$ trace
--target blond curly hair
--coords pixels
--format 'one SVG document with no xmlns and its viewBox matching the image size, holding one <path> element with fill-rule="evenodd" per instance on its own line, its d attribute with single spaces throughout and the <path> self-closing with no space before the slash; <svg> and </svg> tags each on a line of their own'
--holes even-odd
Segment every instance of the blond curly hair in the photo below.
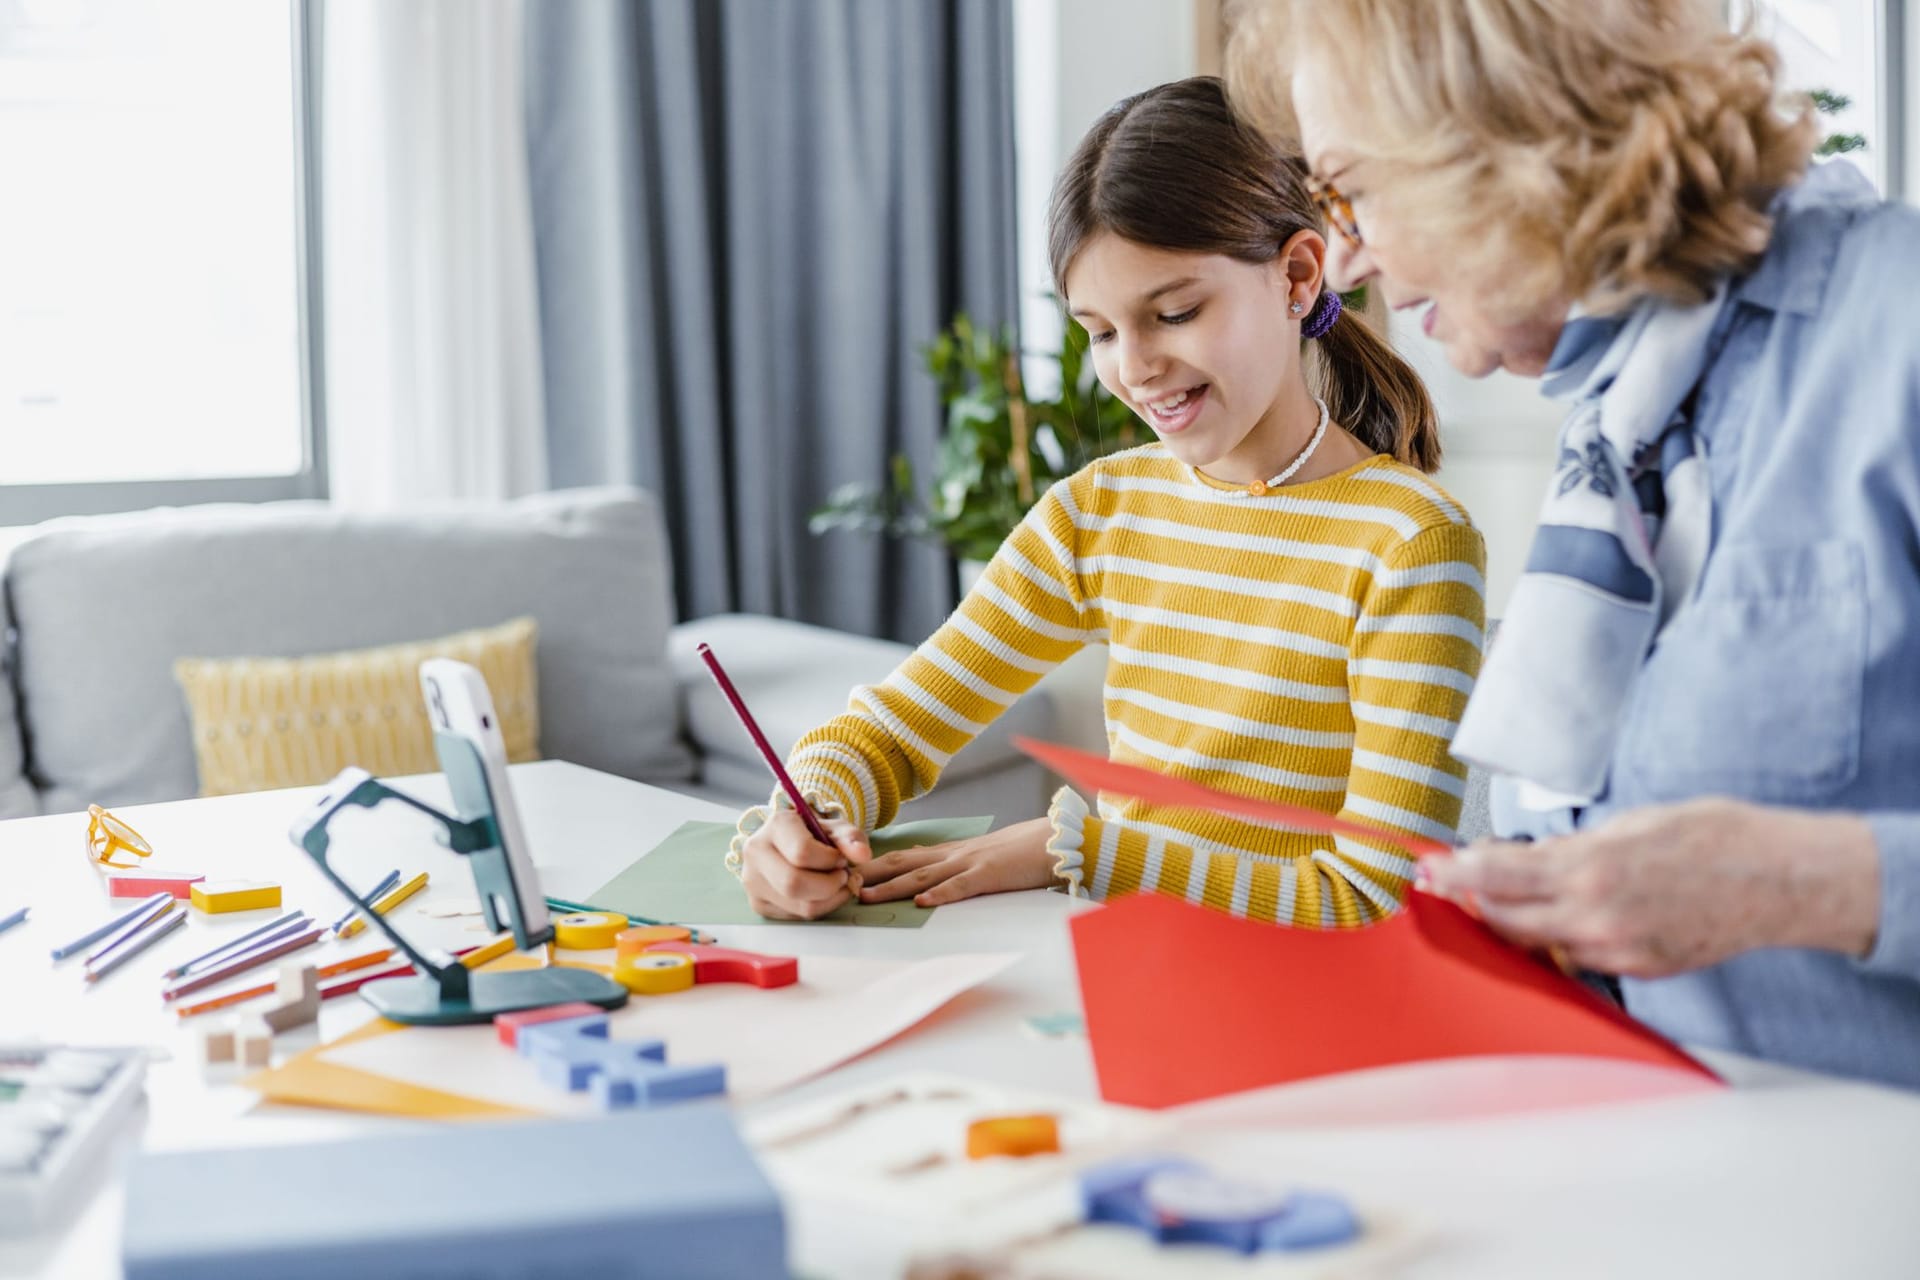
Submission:
<svg viewBox="0 0 1920 1280">
<path fill-rule="evenodd" d="M 1228 57 L 1235 107 L 1273 132 L 1293 134 L 1289 69 L 1296 52 L 1310 52 L 1344 118 L 1363 187 L 1479 279 L 1494 300 L 1518 316 L 1558 298 L 1606 312 L 1651 296 L 1688 304 L 1706 299 L 1718 279 L 1751 267 L 1771 238 L 1770 201 L 1805 172 L 1817 130 L 1809 101 L 1781 96 L 1778 53 L 1748 30 L 1730 30 L 1712 0 L 1255 0 L 1229 10 L 1234 29 Z"/>
</svg>

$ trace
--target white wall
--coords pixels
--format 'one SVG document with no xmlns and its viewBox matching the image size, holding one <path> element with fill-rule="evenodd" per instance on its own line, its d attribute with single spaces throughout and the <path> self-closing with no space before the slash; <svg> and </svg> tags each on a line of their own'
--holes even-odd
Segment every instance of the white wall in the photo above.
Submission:
<svg viewBox="0 0 1920 1280">
<path fill-rule="evenodd" d="M 1052 285 L 1046 254 L 1045 208 L 1054 177 L 1087 129 L 1108 107 L 1130 94 L 1195 73 L 1193 0 L 1015 0 L 1016 175 L 1020 245 L 1019 281 L 1023 338 L 1030 350 L 1057 350 L 1062 321 L 1056 304 L 1047 297 Z M 1049 364 L 1029 360 L 1026 374 L 1037 393 L 1052 390 Z"/>
</svg>

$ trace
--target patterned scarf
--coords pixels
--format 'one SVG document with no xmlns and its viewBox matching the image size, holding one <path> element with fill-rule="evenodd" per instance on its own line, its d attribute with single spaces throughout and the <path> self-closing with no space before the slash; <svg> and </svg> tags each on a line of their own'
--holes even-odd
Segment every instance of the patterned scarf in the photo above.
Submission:
<svg viewBox="0 0 1920 1280">
<path fill-rule="evenodd" d="M 1540 809 L 1587 803 L 1602 793 L 1632 684 L 1660 628 L 1686 600 L 1708 552 L 1712 523 L 1705 463 L 1682 408 L 1702 375 L 1711 334 L 1725 298 L 1725 288 L 1694 308 L 1649 301 L 1622 317 L 1570 319 L 1542 386 L 1547 395 L 1572 401 L 1560 435 L 1559 458 L 1527 562 L 1452 745 L 1455 756 L 1523 781 L 1521 803 Z"/>
</svg>

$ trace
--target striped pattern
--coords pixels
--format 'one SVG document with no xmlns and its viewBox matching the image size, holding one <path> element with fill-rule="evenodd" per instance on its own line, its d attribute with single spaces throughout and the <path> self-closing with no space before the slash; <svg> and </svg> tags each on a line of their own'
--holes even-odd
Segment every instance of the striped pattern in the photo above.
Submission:
<svg viewBox="0 0 1920 1280">
<path fill-rule="evenodd" d="M 1154 444 L 1101 460 L 1050 490 L 1005 544 L 977 586 L 946 624 L 881 685 L 855 690 L 849 711 L 801 740 L 788 763 L 802 787 L 828 797 L 868 829 L 890 822 L 901 803 L 932 788 L 947 760 L 1041 675 L 1089 641 L 1109 643 L 1105 706 L 1113 758 L 1203 782 L 1441 840 L 1452 840 L 1466 775 L 1447 747 L 1479 667 L 1484 620 L 1482 539 L 1456 504 L 1422 474 L 1384 457 L 1259 499 L 1210 483 Z M 1148 889 L 1252 917 L 1310 927 L 1356 926 L 1394 909 L 1404 896 L 1414 867 L 1393 849 L 1115 798 L 1095 813 L 1066 791 L 1052 810 L 1055 852 L 1079 851 L 1087 887 L 1096 899 Z"/>
<path fill-rule="evenodd" d="M 439 767 L 417 671 L 427 658 L 448 657 L 476 666 L 488 684 L 510 762 L 539 759 L 535 620 L 530 617 L 434 640 L 300 658 L 182 659 L 174 667 L 188 705 L 202 795 L 211 796 L 323 783 L 351 764 L 388 777 L 438 771 Z"/>
</svg>

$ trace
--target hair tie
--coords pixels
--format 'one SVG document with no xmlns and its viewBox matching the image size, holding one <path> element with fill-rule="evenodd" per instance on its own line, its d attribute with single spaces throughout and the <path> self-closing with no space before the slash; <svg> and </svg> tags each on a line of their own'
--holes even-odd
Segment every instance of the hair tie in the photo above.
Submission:
<svg viewBox="0 0 1920 1280">
<path fill-rule="evenodd" d="M 1342 298 L 1338 293 L 1329 289 L 1322 293 L 1312 310 L 1302 324 L 1302 337 L 1306 339 L 1319 339 L 1331 329 L 1343 310 Z"/>
</svg>

